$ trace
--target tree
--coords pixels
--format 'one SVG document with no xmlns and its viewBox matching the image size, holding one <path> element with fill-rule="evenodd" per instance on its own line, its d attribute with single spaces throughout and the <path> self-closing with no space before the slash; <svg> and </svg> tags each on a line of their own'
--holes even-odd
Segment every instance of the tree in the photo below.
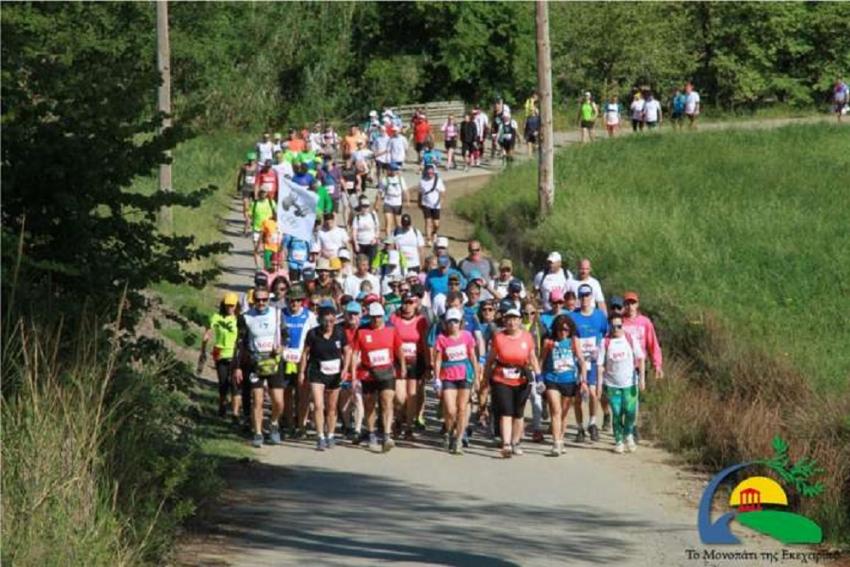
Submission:
<svg viewBox="0 0 850 567">
<path fill-rule="evenodd" d="M 36 282 L 50 282 L 50 293 L 71 298 L 97 297 L 101 306 L 117 301 L 126 287 L 133 306 L 143 304 L 138 291 L 157 281 L 202 285 L 215 270 L 189 271 L 186 264 L 226 249 L 223 244 L 196 245 L 192 236 L 169 236 L 157 232 L 155 216 L 162 205 L 195 206 L 215 189 L 210 187 L 188 192 L 143 194 L 129 189 L 136 177 L 151 174 L 172 147 L 191 133 L 178 123 L 160 134 L 156 131 L 164 118 L 153 110 L 159 78 L 155 68 L 153 6 L 130 3 L 103 4 L 35 3 L 6 5 L 2 14 L 2 98 L 3 226 L 8 235 L 23 235 L 23 261 Z"/>
</svg>

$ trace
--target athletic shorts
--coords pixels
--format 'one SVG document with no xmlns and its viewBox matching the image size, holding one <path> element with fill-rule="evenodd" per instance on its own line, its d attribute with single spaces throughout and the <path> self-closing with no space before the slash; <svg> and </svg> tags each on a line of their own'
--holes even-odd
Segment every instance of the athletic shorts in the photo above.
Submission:
<svg viewBox="0 0 850 567">
<path fill-rule="evenodd" d="M 395 206 L 384 204 L 383 207 L 383 213 L 389 213 L 395 215 L 402 215 L 402 206 Z"/>
<path fill-rule="evenodd" d="M 448 140 L 445 140 L 444 145 L 446 150 L 455 149 L 457 146 L 457 140 L 456 138 Z"/>
<path fill-rule="evenodd" d="M 462 145 L 462 151 L 463 155 L 471 154 L 475 152 L 476 150 L 476 146 L 475 142 L 463 142 Z"/>
<path fill-rule="evenodd" d="M 422 207 L 423 214 L 426 220 L 427 219 L 440 220 L 440 208 L 433 209 L 428 207 Z"/>
<path fill-rule="evenodd" d="M 325 375 L 320 372 L 308 372 L 308 381 L 312 384 L 322 384 L 329 390 L 339 389 L 341 385 L 341 375 L 337 374 L 331 376 Z"/>
<path fill-rule="evenodd" d="M 403 378 L 410 380 L 421 380 L 424 378 L 426 369 L 424 364 L 415 363 L 406 363 L 406 376 Z"/>
<path fill-rule="evenodd" d="M 500 147 L 507 151 L 513 149 L 515 144 L 513 137 L 511 140 L 503 141 L 499 142 Z"/>
<path fill-rule="evenodd" d="M 276 373 L 272 375 L 262 376 L 256 373 L 256 364 L 254 362 L 246 368 L 247 372 L 247 379 L 252 389 L 262 388 L 266 382 L 269 388 L 274 389 L 281 389 L 286 387 L 287 385 L 286 377 L 282 371 Z"/>
<path fill-rule="evenodd" d="M 527 143 L 537 143 L 539 138 L 539 133 L 535 131 L 530 132 L 526 133 L 525 138 Z"/>
<path fill-rule="evenodd" d="M 260 241 L 261 233 L 260 231 L 253 231 L 252 234 L 252 240 L 254 244 L 258 243 Z"/>
<path fill-rule="evenodd" d="M 524 414 L 525 405 L 530 394 L 531 388 L 530 384 L 514 386 L 510 386 L 497 382 L 493 382 L 491 389 L 491 399 L 496 413 L 501 416 L 510 416 L 516 418 L 521 418 Z"/>
<path fill-rule="evenodd" d="M 673 112 L 671 115 L 672 120 L 681 120 L 683 117 L 683 113 L 681 112 Z"/>
<path fill-rule="evenodd" d="M 570 383 L 561 383 L 545 381 L 546 391 L 554 390 L 559 392 L 561 396 L 568 397 L 573 397 L 577 395 L 579 391 L 579 384 L 574 382 Z"/>
<path fill-rule="evenodd" d="M 646 122 L 646 127 L 649 129 L 654 129 L 658 127 L 658 122 L 656 121 L 654 122 Z"/>
<path fill-rule="evenodd" d="M 253 187 L 243 187 L 241 191 L 241 194 L 243 198 L 253 198 Z"/>
<path fill-rule="evenodd" d="M 423 142 L 415 142 L 414 146 L 415 150 L 417 153 L 421 153 L 424 149 L 425 147 L 425 143 Z"/>
<path fill-rule="evenodd" d="M 593 129 L 595 122 L 593 121 L 581 121 L 581 128 L 589 129 Z"/>
<path fill-rule="evenodd" d="M 390 380 L 376 380 L 362 381 L 362 391 L 364 395 L 379 393 L 386 390 L 395 390 L 395 378 Z"/>
<path fill-rule="evenodd" d="M 382 162 L 378 161 L 376 161 L 376 167 L 377 171 L 381 172 L 382 171 L 389 171 L 389 163 Z"/>
<path fill-rule="evenodd" d="M 589 386 L 596 386 L 598 379 L 598 371 L 596 374 L 592 376 L 588 373 L 587 380 L 588 387 Z"/>
<path fill-rule="evenodd" d="M 450 381 L 448 380 L 442 381 L 442 386 L 443 390 L 453 389 L 456 390 L 466 390 L 471 389 L 471 384 L 465 380 L 458 380 Z"/>
</svg>

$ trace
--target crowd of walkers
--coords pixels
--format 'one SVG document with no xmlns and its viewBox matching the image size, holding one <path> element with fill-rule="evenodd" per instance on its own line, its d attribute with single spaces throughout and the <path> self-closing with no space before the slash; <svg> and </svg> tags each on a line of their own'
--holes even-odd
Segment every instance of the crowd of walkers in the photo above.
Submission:
<svg viewBox="0 0 850 567">
<path fill-rule="evenodd" d="M 544 442 L 549 435 L 551 456 L 563 454 L 571 407 L 577 443 L 599 443 L 601 430 L 613 429 L 614 452 L 634 451 L 639 439 L 636 423 L 640 393 L 645 388 L 648 365 L 662 376 L 662 354 L 652 322 L 640 312 L 640 294 L 631 290 L 607 299 L 588 259 L 578 259 L 574 275 L 554 250 L 531 282 L 519 279 L 509 258 L 496 261 L 486 256 L 477 240 L 467 242 L 467 256 L 458 260 L 450 255 L 448 238 L 440 234 L 440 209 L 448 187 L 439 169 L 456 167 L 457 149 L 466 167 L 479 166 L 489 139 L 491 156 L 510 159 L 516 143 L 517 125 L 504 101 L 496 101 L 491 119 L 476 107 L 457 124 L 451 116 L 440 126 L 447 155 L 435 151 L 432 129 L 424 113 L 417 112 L 407 125 L 392 110 L 373 111 L 364 127 L 354 126 L 342 137 L 320 123 L 310 131 L 264 135 L 238 172 L 237 191 L 243 202 L 246 236 L 253 238 L 256 272 L 246 292 L 225 294 L 204 335 L 198 371 L 202 372 L 210 342 L 219 386 L 219 414 L 245 426 L 255 447 L 315 436 L 316 450 L 326 451 L 342 441 L 378 452 L 389 452 L 397 442 L 413 445 L 438 431 L 445 449 L 459 455 L 474 441 L 495 445 L 505 459 L 523 454 L 523 441 Z M 276 197 L 286 179 L 318 193 L 316 228 L 310 240 L 298 239 L 276 221 Z M 436 400 L 437 426 L 425 421 L 429 400 Z M 402 174 L 405 169 L 416 169 L 417 186 L 408 187 Z M 526 119 L 525 138 L 533 145 L 538 129 Z M 539 117 L 534 96 L 526 102 L 526 117 Z M 413 203 L 422 215 L 424 233 L 413 225 Z M 527 430 L 524 417 L 530 401 L 531 423 Z"/>
</svg>

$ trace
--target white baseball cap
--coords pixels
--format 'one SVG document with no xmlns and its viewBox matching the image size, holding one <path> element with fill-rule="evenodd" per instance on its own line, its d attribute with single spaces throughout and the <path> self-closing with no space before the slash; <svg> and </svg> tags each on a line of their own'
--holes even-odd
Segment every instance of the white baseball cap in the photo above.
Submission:
<svg viewBox="0 0 850 567">
<path fill-rule="evenodd" d="M 375 301 L 370 304 L 368 309 L 368 313 L 370 317 L 385 317 L 385 312 L 383 306 L 379 302 Z"/>
<path fill-rule="evenodd" d="M 548 254 L 547 261 L 555 263 L 556 262 L 561 262 L 562 260 L 561 254 L 556 251 L 552 251 L 549 255 Z"/>
<path fill-rule="evenodd" d="M 461 321 L 463 320 L 463 316 L 460 310 L 456 308 L 451 308 L 446 312 L 445 316 L 445 320 L 448 321 L 452 320 Z"/>
<path fill-rule="evenodd" d="M 351 255 L 350 251 L 346 248 L 341 248 L 338 252 L 338 257 L 342 260 L 351 260 Z"/>
<path fill-rule="evenodd" d="M 448 248 L 449 244 L 448 238 L 443 236 L 437 238 L 436 243 L 436 247 L 439 248 Z"/>
</svg>

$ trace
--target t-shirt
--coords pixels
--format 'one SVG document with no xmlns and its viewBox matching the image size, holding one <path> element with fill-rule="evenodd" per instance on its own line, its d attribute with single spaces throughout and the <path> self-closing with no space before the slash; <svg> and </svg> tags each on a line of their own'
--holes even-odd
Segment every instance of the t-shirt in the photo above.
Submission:
<svg viewBox="0 0 850 567">
<path fill-rule="evenodd" d="M 474 116 L 474 121 L 476 125 L 477 129 L 477 134 L 479 139 L 483 139 L 485 134 L 485 130 L 489 127 L 489 119 L 485 113 L 481 112 Z"/>
<path fill-rule="evenodd" d="M 413 131 L 414 137 L 414 141 L 417 143 L 424 143 L 426 139 L 427 139 L 431 132 L 431 127 L 430 123 L 426 120 L 418 120 L 414 125 Z"/>
<path fill-rule="evenodd" d="M 620 105 L 617 103 L 606 103 L 604 108 L 604 112 L 606 124 L 613 125 L 618 124 L 620 120 Z"/>
<path fill-rule="evenodd" d="M 366 214 L 359 213 L 354 216 L 352 220 L 352 226 L 356 231 L 356 241 L 358 245 L 372 245 L 376 243 L 378 231 L 380 227 L 377 215 L 373 210 Z"/>
<path fill-rule="evenodd" d="M 618 388 L 627 388 L 635 385 L 635 369 L 638 361 L 644 358 L 644 354 L 640 345 L 626 335 L 622 337 L 605 339 L 600 348 L 600 359 L 605 365 L 603 380 L 605 385 Z"/>
<path fill-rule="evenodd" d="M 369 281 L 372 286 L 373 292 L 377 294 L 380 290 L 380 281 L 375 275 L 367 272 L 365 276 L 361 277 L 355 274 L 351 274 L 345 278 L 343 285 L 343 294 L 356 298 L 360 292 L 362 281 Z"/>
<path fill-rule="evenodd" d="M 478 260 L 474 261 L 469 258 L 464 258 L 459 264 L 459 269 L 467 279 L 471 279 L 471 274 L 474 270 L 478 271 L 482 278 L 488 281 L 495 276 L 495 270 L 492 261 L 488 258 L 482 257 Z"/>
<path fill-rule="evenodd" d="M 349 237 L 347 231 L 339 227 L 334 227 L 329 230 L 322 229 L 318 231 L 317 236 L 320 247 L 320 256 L 327 258 L 333 258 L 337 256 L 339 249 L 345 247 L 349 241 Z"/>
<path fill-rule="evenodd" d="M 389 146 L 390 137 L 385 134 L 382 134 L 375 138 L 373 145 L 373 150 L 376 155 L 376 161 L 385 164 L 389 163 L 390 157 L 389 153 L 382 153 L 387 151 Z"/>
<path fill-rule="evenodd" d="M 258 160 L 261 164 L 268 160 L 273 159 L 274 146 L 273 142 L 269 141 L 270 142 L 259 142 L 256 147 L 259 158 Z"/>
<path fill-rule="evenodd" d="M 653 123 L 659 121 L 659 116 L 661 112 L 661 106 L 659 102 L 655 99 L 651 99 L 646 101 L 644 108 L 645 121 L 649 123 Z"/>
<path fill-rule="evenodd" d="M 683 113 L 685 109 L 686 103 L 686 96 L 682 93 L 678 93 L 680 94 L 675 95 L 673 99 L 673 111 L 677 113 Z"/>
<path fill-rule="evenodd" d="M 424 238 L 420 230 L 412 227 L 404 231 L 399 228 L 396 229 L 394 235 L 395 242 L 397 247 L 406 260 L 408 268 L 417 268 L 421 265 L 419 249 L 425 246 Z"/>
<path fill-rule="evenodd" d="M 441 177 L 436 175 L 432 178 L 421 178 L 419 188 L 421 196 L 421 202 L 423 206 L 432 209 L 440 209 L 441 205 L 441 198 L 446 189 Z"/>
<path fill-rule="evenodd" d="M 576 325 L 579 343 L 584 358 L 588 365 L 588 371 L 587 376 L 589 382 L 593 383 L 596 379 L 599 356 L 599 350 L 601 342 L 608 331 L 608 321 L 604 314 L 601 310 L 594 308 L 593 312 L 589 315 L 585 315 L 579 310 L 574 311 L 571 316 Z"/>
<path fill-rule="evenodd" d="M 441 333 L 436 339 L 435 349 L 441 358 L 440 380 L 456 382 L 467 379 L 468 365 L 475 355 L 475 342 L 470 332 L 463 330 L 454 338 Z"/>
<path fill-rule="evenodd" d="M 278 230 L 278 224 L 273 218 L 269 218 L 262 222 L 261 229 L 264 250 L 269 251 L 274 253 L 279 252 L 281 243 L 281 236 Z"/>
<path fill-rule="evenodd" d="M 303 349 L 304 341 L 308 332 L 317 325 L 317 319 L 315 314 L 302 306 L 298 313 L 289 310 L 289 308 L 284 309 L 282 313 L 282 324 L 287 328 L 287 339 L 283 351 L 283 358 L 287 365 L 286 371 L 290 373 L 297 371 L 297 365 L 300 360 Z"/>
<path fill-rule="evenodd" d="M 372 369 L 393 368 L 396 360 L 396 354 L 401 345 L 401 340 L 395 329 L 391 327 L 385 326 L 379 329 L 361 328 L 356 335 L 354 346 L 354 350 L 360 353 L 360 359 L 359 364 L 363 371 L 358 373 L 358 379 L 368 381 L 375 379 L 367 370 Z"/>
<path fill-rule="evenodd" d="M 643 119 L 643 113 L 645 102 L 643 99 L 636 99 L 630 104 L 631 118 L 634 120 L 639 120 L 639 121 Z"/>
<path fill-rule="evenodd" d="M 407 189 L 406 183 L 404 179 L 401 175 L 387 176 L 381 183 L 379 190 L 384 203 L 389 206 L 396 207 L 401 207 L 403 204 L 403 196 Z"/>
<path fill-rule="evenodd" d="M 584 280 L 571 279 L 569 283 L 568 290 L 573 291 L 578 298 L 578 290 L 581 285 L 589 285 L 592 289 L 595 303 L 599 304 L 605 302 L 605 298 L 599 280 L 591 276 Z"/>
<path fill-rule="evenodd" d="M 543 309 L 548 310 L 552 308 L 549 299 L 551 292 L 557 289 L 565 293 L 570 289 L 570 283 L 573 278 L 571 272 L 560 269 L 554 273 L 541 271 L 534 277 L 534 288 L 540 293 Z"/>
<path fill-rule="evenodd" d="M 691 91 L 690 93 L 686 95 L 685 110 L 685 114 L 694 114 L 697 110 L 700 100 L 699 94 L 695 91 Z"/>
<path fill-rule="evenodd" d="M 330 338 L 324 337 L 321 327 L 312 328 L 306 335 L 305 346 L 309 348 L 310 352 L 308 364 L 308 371 L 314 375 L 320 374 L 326 376 L 335 377 L 341 374 L 343 359 L 343 350 L 347 344 L 346 334 L 341 327 L 337 326 L 332 329 Z"/>
<path fill-rule="evenodd" d="M 445 141 L 452 140 L 458 136 L 458 130 L 456 124 L 449 124 L 446 121 L 441 128 L 442 133 L 443 132 Z"/>
<path fill-rule="evenodd" d="M 428 322 L 424 315 L 418 314 L 409 319 L 403 318 L 400 313 L 396 312 L 389 318 L 392 325 L 396 330 L 401 340 L 405 361 L 410 364 L 427 357 L 427 349 L 426 338 L 428 331 Z"/>
<path fill-rule="evenodd" d="M 398 135 L 391 137 L 388 143 L 389 157 L 391 162 L 399 163 L 403 163 L 406 157 L 407 141 L 403 136 Z"/>
<path fill-rule="evenodd" d="M 497 363 L 493 375 L 493 381 L 511 386 L 521 385 L 526 382 L 526 377 L 520 370 L 528 366 L 534 347 L 534 340 L 529 332 L 524 330 L 512 336 L 502 332 L 495 335 L 492 341 L 492 349 Z"/>
<path fill-rule="evenodd" d="M 280 344 L 280 322 L 278 317 L 279 313 L 277 309 L 267 307 L 264 311 L 260 311 L 255 308 L 251 308 L 248 312 L 244 314 L 243 319 L 248 332 L 248 347 L 255 359 L 270 354 L 272 350 Z"/>
<path fill-rule="evenodd" d="M 214 345 L 219 359 L 230 359 L 233 357 L 238 334 L 237 323 L 237 318 L 235 315 L 223 316 L 218 313 L 214 313 L 210 318 L 209 326 L 214 334 Z"/>
<path fill-rule="evenodd" d="M 654 326 L 650 319 L 641 314 L 633 318 L 626 317 L 622 320 L 625 333 L 636 341 L 641 347 L 647 357 L 651 358 L 653 366 L 657 371 L 662 368 L 663 361 L 661 348 L 656 333 Z"/>
<path fill-rule="evenodd" d="M 263 223 L 272 217 L 274 208 L 271 200 L 267 199 L 253 201 L 251 208 L 252 227 L 254 231 L 258 232 L 262 231 Z"/>
<path fill-rule="evenodd" d="M 548 382 L 561 383 L 575 383 L 577 378 L 576 371 L 578 366 L 577 361 L 573 347 L 573 337 L 569 337 L 560 341 L 547 340 L 546 344 L 552 347 L 543 364 L 544 380 Z"/>
<path fill-rule="evenodd" d="M 291 269 L 298 270 L 302 269 L 303 266 L 308 257 L 310 246 L 308 242 L 294 237 L 290 235 L 286 235 L 284 239 L 284 245 L 287 251 L 287 261 L 288 265 Z"/>
</svg>

